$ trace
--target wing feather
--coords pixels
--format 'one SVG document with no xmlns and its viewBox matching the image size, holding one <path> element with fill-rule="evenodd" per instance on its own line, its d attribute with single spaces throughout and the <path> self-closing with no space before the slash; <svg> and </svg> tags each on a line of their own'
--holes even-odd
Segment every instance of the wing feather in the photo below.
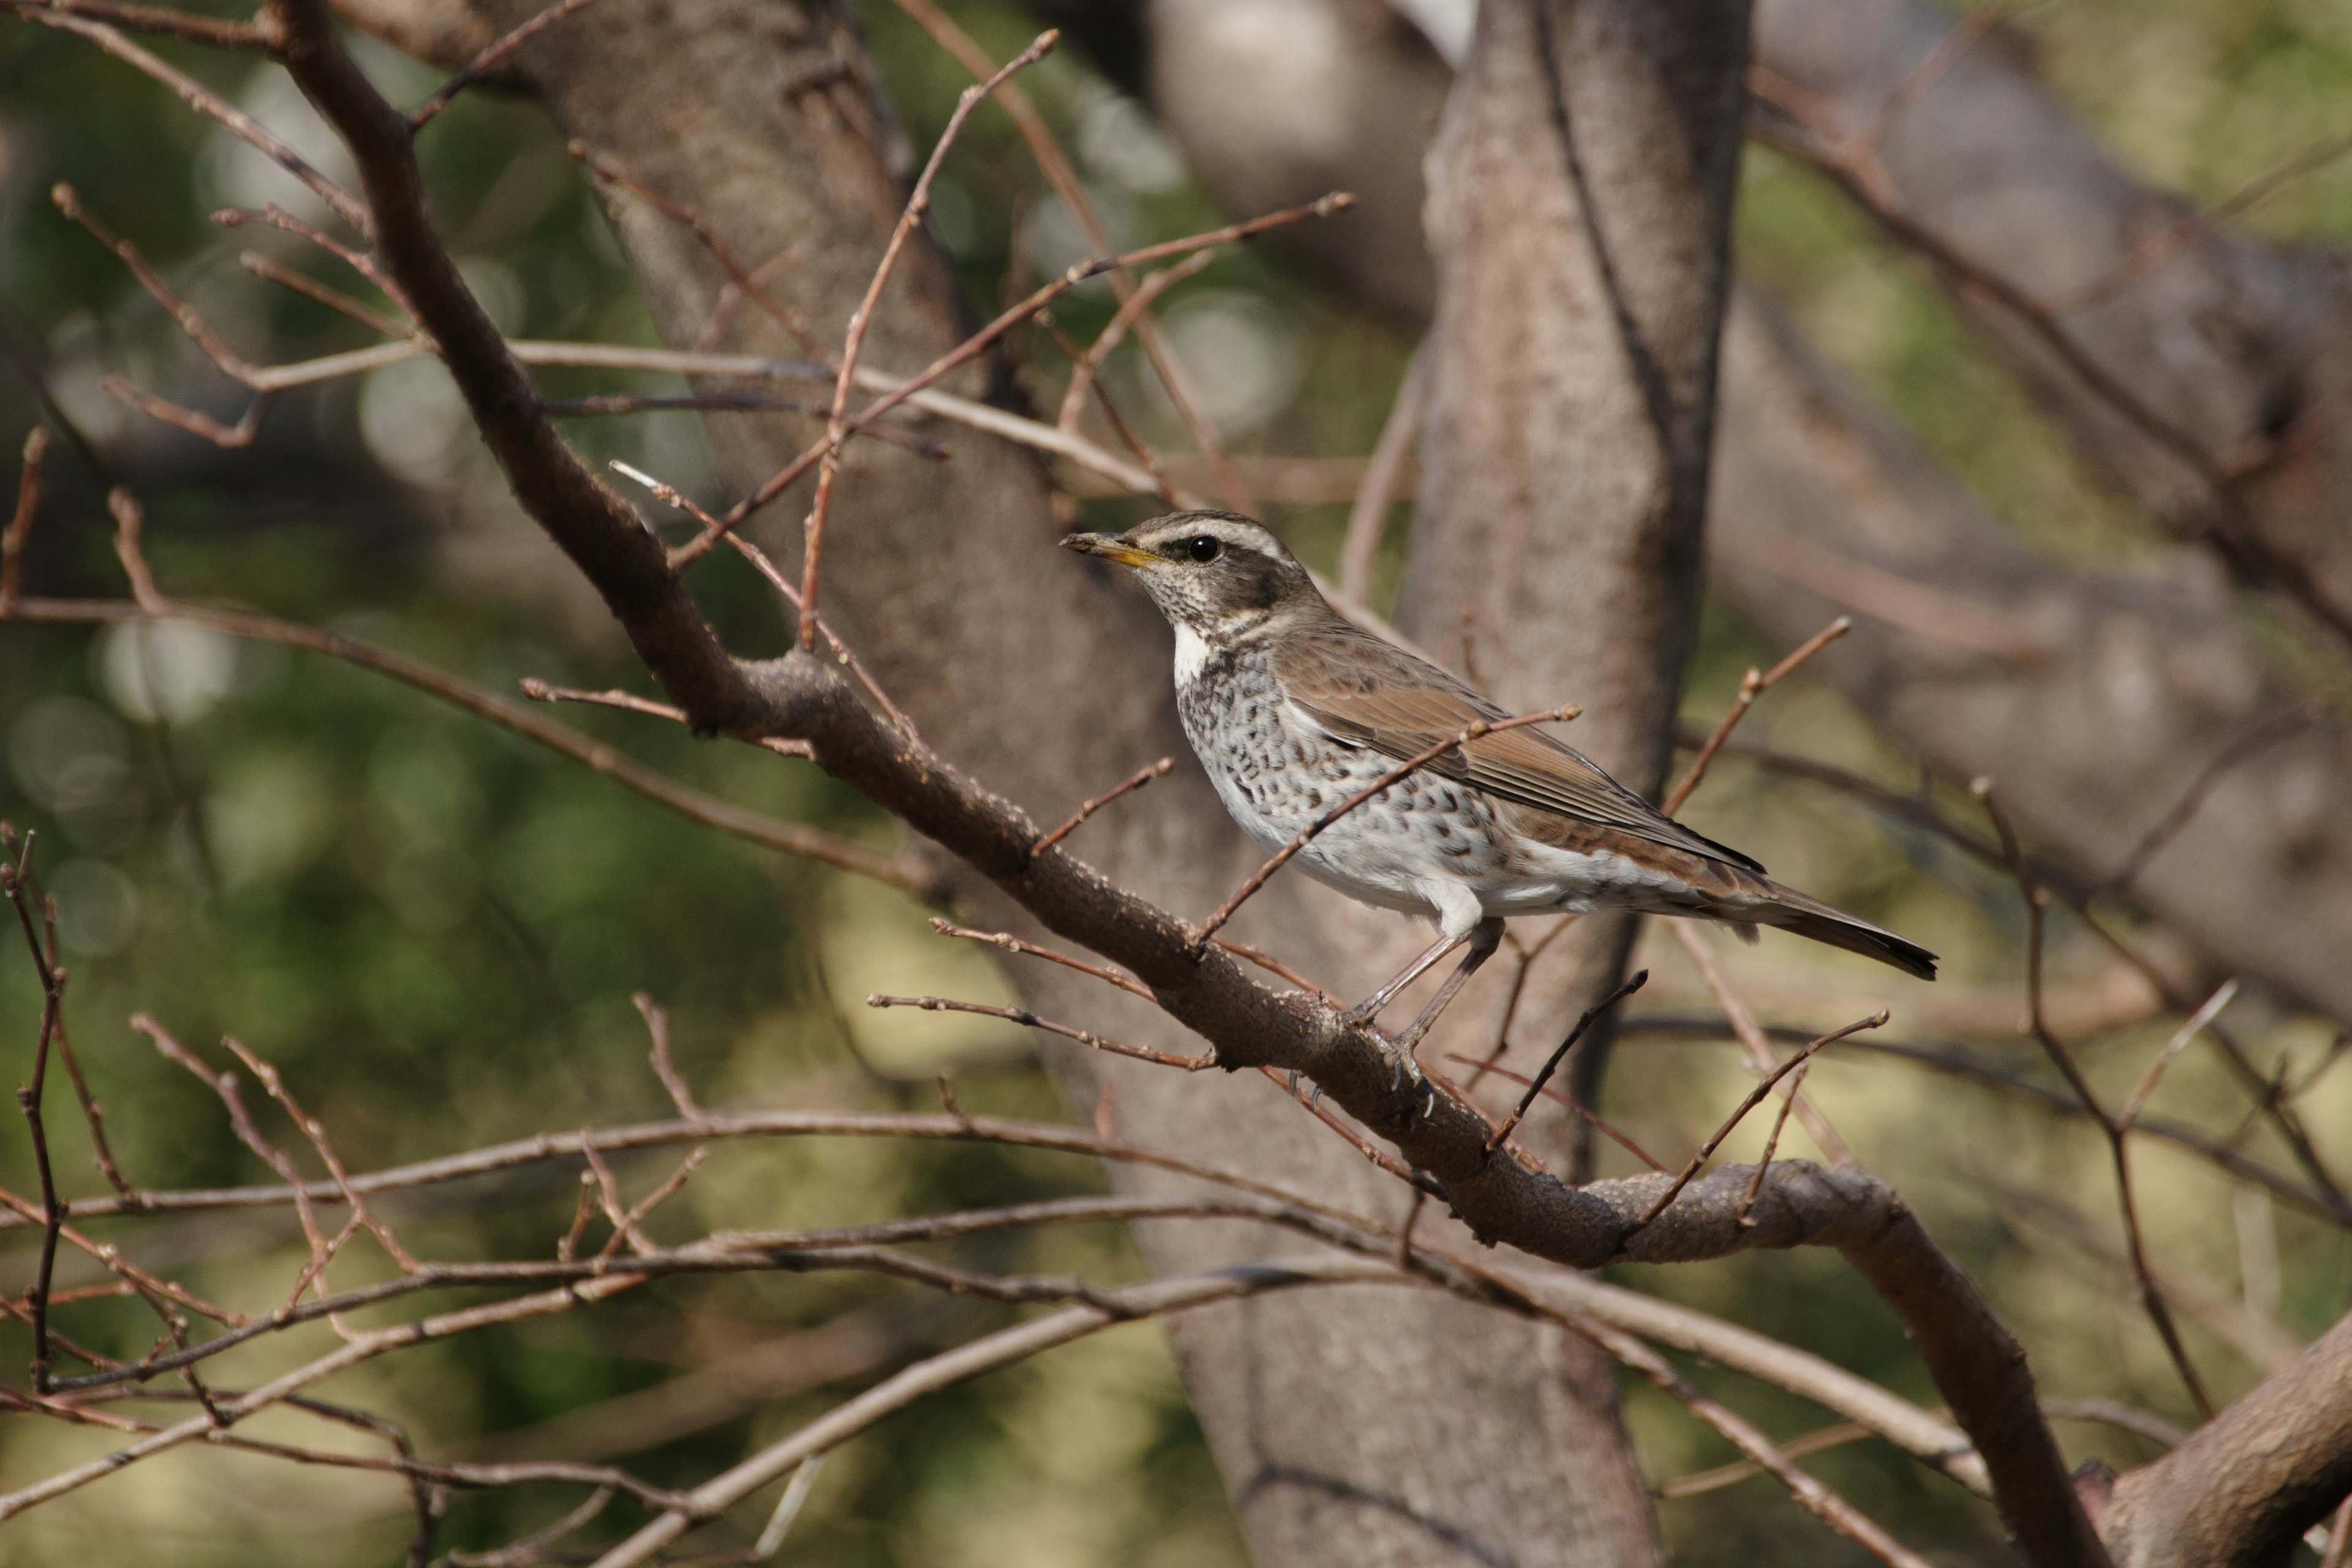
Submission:
<svg viewBox="0 0 2352 1568">
<path fill-rule="evenodd" d="M 1509 717 L 1506 710 L 1439 668 L 1335 617 L 1333 625 L 1285 637 L 1278 646 L 1276 671 L 1295 705 L 1333 738 L 1402 762 L 1481 720 Z M 1762 873 L 1765 868 L 1750 858 L 1696 834 L 1664 816 L 1580 753 L 1531 727 L 1480 738 L 1426 764 L 1428 770 L 1520 805 L 1618 829 L 1641 838 Z"/>
</svg>

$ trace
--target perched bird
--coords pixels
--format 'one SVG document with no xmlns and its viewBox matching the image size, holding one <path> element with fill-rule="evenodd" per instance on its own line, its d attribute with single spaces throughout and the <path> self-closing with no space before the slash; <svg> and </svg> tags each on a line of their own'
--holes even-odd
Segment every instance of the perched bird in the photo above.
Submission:
<svg viewBox="0 0 2352 1568">
<path fill-rule="evenodd" d="M 1308 874 L 1365 903 L 1433 917 L 1441 936 L 1423 955 L 1348 1014 L 1352 1023 L 1370 1022 L 1403 987 L 1465 943 L 1466 956 L 1398 1045 L 1405 1054 L 1500 942 L 1506 916 L 1617 909 L 1725 921 L 1751 942 L 1757 926 L 1773 926 L 1934 980 L 1936 953 L 1767 879 L 1760 863 L 1672 821 L 1577 752 L 1531 727 L 1486 735 L 1439 755 L 1330 825 L 1295 857 Z M 1444 669 L 1347 621 L 1326 602 L 1303 565 L 1262 525 L 1234 514 L 1198 510 L 1159 517 L 1120 535 L 1070 533 L 1062 545 L 1129 569 L 1174 628 L 1177 704 L 1185 733 L 1229 813 L 1250 838 L 1272 852 L 1402 762 L 1506 710 Z"/>
</svg>

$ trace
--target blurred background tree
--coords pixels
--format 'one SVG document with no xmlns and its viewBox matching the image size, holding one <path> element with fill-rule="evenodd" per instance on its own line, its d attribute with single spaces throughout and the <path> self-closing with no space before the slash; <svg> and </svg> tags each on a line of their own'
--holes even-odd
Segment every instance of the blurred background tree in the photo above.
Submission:
<svg viewBox="0 0 2352 1568">
<path fill-rule="evenodd" d="M 0 814 L 34 834 L 73 973 L 69 1018 L 125 1166 L 153 1188 L 252 1182 L 265 1171 L 124 1021 L 144 1010 L 192 1043 L 229 1032 L 274 1060 L 358 1168 L 538 1131 L 666 1114 L 632 993 L 667 1006 L 680 1065 L 709 1103 L 931 1107 L 944 1070 L 966 1109 L 1054 1119 L 1059 1103 L 1026 1032 L 989 1019 L 866 1011 L 868 990 L 1010 999 L 991 967 L 927 932 L 915 900 L 698 828 L 575 766 L 355 668 L 187 628 L 13 627 L 0 637 Z M 26 580 L 54 597 L 119 595 L 103 496 L 126 483 L 146 504 L 150 559 L 171 592 L 334 627 L 504 691 L 527 674 L 588 689 L 643 684 L 629 648 L 519 512 L 440 370 L 411 362 L 278 398 L 249 450 L 222 452 L 108 395 L 108 374 L 234 419 L 243 407 L 167 315 L 48 196 L 66 181 L 254 363 L 305 359 L 370 341 L 352 322 L 238 266 L 241 248 L 326 276 L 316 253 L 279 234 L 210 227 L 213 208 L 311 202 L 300 186 L 142 76 L 60 32 L 0 27 L 0 429 L 57 434 Z M 653 1479 L 688 1485 L 858 1384 L 1013 1314 L 860 1280 L 754 1276 L 663 1285 L 599 1313 L 490 1331 L 355 1374 L 367 1403 L 440 1454 L 628 1458 Z M 1239 1563 L 1243 1541 L 1158 1325 L 1129 1326 L 935 1397 L 852 1443 L 824 1472 L 788 1551 L 807 1563 Z M 1817 349 L 1887 408 L 2026 552 L 2072 567 L 2179 570 L 2184 547 L 2091 461 L 1927 270 L 1803 160 L 1756 144 L 1742 169 L 1736 251 Z M 1993 1296 L 2053 1395 L 2115 1400 L 2186 1427 L 2198 1415 L 2131 1293 L 2104 1147 L 2084 1125 L 1969 1080 L 1861 1054 L 1822 1061 L 1808 1089 Z M 2046 83 L 2136 178 L 2206 205 L 2340 134 L 2352 90 L 2352 11 L 2310 0 L 2070 0 L 2003 11 L 1980 47 Z M 1336 574 L 1353 497 L 1420 335 L 1409 291 L 1341 281 L 1314 244 L 1223 250 L 1162 304 L 1165 334 L 1268 521 L 1311 565 Z M 1730 762 L 1692 813 L 1701 830 L 1754 850 L 1783 878 L 1946 952 L 1948 984 L 1897 1002 L 1896 1036 L 2054 1084 L 2019 1032 L 2024 914 L 2007 876 L 1839 796 Z M 419 146 L 445 234 L 478 294 L 512 336 L 656 344 L 655 319 L 578 160 L 527 99 L 471 92 Z M 2215 1399 L 2235 1398 L 2335 1321 L 2352 1294 L 2346 1229 L 2159 1149 L 2139 1170 L 2148 1242 Z M 170 1563 L 390 1562 L 408 1535 L 405 1492 L 382 1477 L 293 1470 L 253 1490 L 249 1456 L 198 1450 L 5 1527 L 10 1562 L 105 1560 L 126 1543 Z M 675 1201 L 700 1224 L 822 1225 L 1099 1189 L 1081 1162 L 973 1146 L 806 1142 L 728 1150 Z M 1131 10 L 1068 18 L 1080 40 L 1024 77 L 1118 244 L 1142 244 L 1246 216 L 1159 120 Z M 975 320 L 1092 249 L 1003 114 L 982 109 L 944 165 L 928 226 Z M 1937 1399 L 1896 1328 L 1833 1258 L 1794 1252 L 1615 1276 L 1815 1351 L 1927 1404 Z M 1663 932 L 1640 949 L 1657 978 L 1628 1017 L 1607 1092 L 1612 1118 L 1671 1161 L 1710 1131 L 1745 1076 L 1707 1026 L 1712 995 Z M 1762 1481 L 1682 1494 L 1731 1450 L 1636 1380 L 1625 1411 L 1675 1562 L 1864 1561 Z M 568 721 L 715 795 L 887 847 L 887 817 L 824 775 L 622 714 L 578 709 Z M 2179 1021 L 2141 976 L 2062 918 L 2048 963 L 2050 1014 L 2117 1098 Z M 1837 764 L 1979 826 L 1961 795 L 1829 682 L 1803 674 L 1767 700 L 1742 737 Z M 1850 1443 L 1808 1467 L 1937 1562 L 2004 1562 L 1990 1510 L 1887 1449 Z M 2318 1077 L 2345 1037 L 2308 994 L 2250 984 L 2230 1020 L 2261 1069 L 2303 1084 L 2302 1116 L 2323 1159 L 2352 1156 L 2352 1074 Z M 224 1300 L 278 1286 L 301 1251 L 288 1215 L 160 1221 L 138 1255 Z M 1778 944 L 1723 955 L 1768 1023 L 1812 1032 L 1870 1010 L 1885 988 L 1856 965 Z M 507 1178 L 496 1203 L 404 1209 L 411 1243 L 470 1257 L 560 1236 L 574 1194 L 561 1173 Z M 970 75 L 890 4 L 855 9 L 906 145 L 928 148 Z M 2338 707 L 2352 691 L 2342 645 L 2282 595 L 2243 587 L 2229 608 L 2282 689 Z M 705 497 L 720 488 L 704 415 L 572 416 L 567 437 Z M 349 163 L 278 68 L 166 40 L 152 46 L 335 173 Z M 1794 639 L 1721 595 L 1707 599 L 1684 706 L 1704 726 Z M 2231 224 L 2284 246 L 2352 247 L 2352 157 L 2316 160 Z M 2170 1069 L 2156 1109 L 2292 1170 L 2224 1064 L 2200 1049 Z M 1143 1265 L 1117 1226 L 991 1238 L 973 1256 L 1011 1271 L 1133 1278 Z M 1150 448 L 1188 452 L 1192 435 L 1132 342 L 1108 361 L 1104 385 Z M 570 1506 L 531 1490 L 457 1495 L 444 1542 L 487 1550 Z M 738 650 L 779 651 L 791 631 L 749 574 L 711 574 L 697 591 Z M 1068 362 L 1038 328 L 994 363 L 999 395 L 1051 416 Z M 1812 1425 L 1801 1400 L 1692 1364 L 1690 1375 L 1776 1435 Z M 0 1428 L 0 1477 L 17 1485 L 68 1457 L 56 1427 L 20 1419 Z M 1115 529 L 1160 508 L 1065 472 L 1065 521 Z M 999 60 L 1028 42 L 1035 11 L 959 4 L 953 16 Z M 2112 1424 L 2063 1423 L 2068 1456 L 2144 1463 L 2158 1447 Z M 421 100 L 442 74 L 361 37 L 353 47 L 396 102 Z M 88 1306 L 75 1332 L 118 1355 L 147 1347 L 142 1308 Z M 677 377 L 548 370 L 544 395 L 684 391 Z M 1397 494 L 1369 597 L 1386 609 L 1405 569 L 1411 498 Z M 2188 985 L 2216 968 L 2196 944 L 2149 921 L 2133 935 Z M 1090 342 L 1117 306 L 1100 283 L 1057 302 L 1054 325 Z M 16 957 L 0 964 L 0 1020 L 27 1037 L 39 987 Z M 10 1124 L 7 1184 L 28 1190 L 25 1142 Z M 1160 680 L 1158 649 L 1137 648 L 1132 679 Z M 1440 652 L 1475 658 L 1473 625 Z"/>
</svg>

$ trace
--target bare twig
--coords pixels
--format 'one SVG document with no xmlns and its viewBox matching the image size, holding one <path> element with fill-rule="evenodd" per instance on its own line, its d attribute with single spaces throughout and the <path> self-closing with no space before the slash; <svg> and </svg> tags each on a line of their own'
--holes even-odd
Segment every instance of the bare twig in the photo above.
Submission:
<svg viewBox="0 0 2352 1568">
<path fill-rule="evenodd" d="M 166 86 L 192 109 L 214 120 L 305 184 L 347 224 L 363 234 L 370 232 L 370 216 L 364 205 L 249 117 L 194 79 L 126 37 L 115 28 L 48 5 L 26 5 L 16 13 L 47 26 L 80 36 Z"/>
<path fill-rule="evenodd" d="M 1694 921 L 1678 920 L 1666 922 L 1717 1002 L 1741 1047 L 1750 1070 L 1759 1075 L 1776 1075 L 1783 1066 L 1746 1001 Z M 1794 1103 L 1795 1112 L 1819 1148 L 1835 1165 L 1853 1163 L 1853 1152 L 1812 1100 L 1797 1093 L 1793 1086 L 1783 1093 Z"/>
<path fill-rule="evenodd" d="M 961 343 L 845 422 L 845 434 L 857 433 L 899 404 L 929 389 L 937 381 L 980 356 L 1003 335 L 1067 290 L 1102 273 L 1188 254 L 1207 247 L 1251 240 L 1275 228 L 1308 218 L 1332 216 L 1353 205 L 1353 195 L 1334 192 L 1316 201 L 1217 229 L 1146 247 L 1117 257 L 1091 258 L 1076 264 L 1011 307 Z M 808 448 L 738 502 L 719 521 L 728 531 L 769 503 L 813 468 L 833 446 L 829 438 Z M 707 551 L 716 539 L 708 535 L 671 552 L 674 567 Z M 1148 478 L 1135 488 L 1148 494 L 1158 488 Z"/>
<path fill-rule="evenodd" d="M 10 614 L 21 590 L 24 553 L 42 493 L 42 465 L 50 437 L 46 426 L 36 426 L 25 438 L 16 507 L 4 533 L 0 533 L 0 618 Z"/>
<path fill-rule="evenodd" d="M 1015 58 L 982 82 L 963 91 L 910 195 L 864 296 L 850 318 L 835 387 L 814 499 L 803 531 L 799 637 L 800 647 L 813 649 L 817 639 L 816 609 L 823 543 L 844 443 L 848 438 L 847 405 L 867 331 L 908 237 L 927 211 L 933 181 L 948 152 L 972 110 L 1009 78 L 1049 53 L 1058 40 L 1058 32 L 1049 28 Z"/>
<path fill-rule="evenodd" d="M 1193 1055 L 1169 1053 L 1111 1040 L 1077 1027 L 1046 1019 L 1023 1008 L 1001 1006 L 926 995 L 910 997 L 873 994 L 865 998 L 867 1005 L 875 1008 L 912 1007 L 927 1011 L 954 1011 L 995 1017 L 1069 1038 L 1094 1049 L 1144 1061 L 1195 1071 L 1219 1065 L 1213 1052 Z"/>
<path fill-rule="evenodd" d="M 2000 839 L 2004 854 L 2028 910 L 2027 983 L 2029 1031 L 2058 1068 L 2087 1114 L 2099 1125 L 2106 1139 L 2115 1173 L 2128 1257 L 2142 1305 L 2201 1415 L 2210 1419 L 2216 1410 L 2180 1337 L 2172 1311 L 2147 1259 L 2130 1171 L 2127 1121 L 2105 1109 L 2068 1049 L 2048 1026 L 2042 1000 L 2048 893 L 2037 884 L 1989 776 L 1970 783 L 1970 792 L 1982 803 Z M 2217 999 L 2225 1005 L 2235 987 L 2225 987 Z M 2190 1028 L 2178 1037 L 2183 1046 L 2198 1030 Z M 2151 1073 L 2143 1081 L 2152 1092 L 2156 1074 Z M 2210 1012 L 2198 1024 L 2210 1023 Z M 2169 1060 L 2169 1050 L 2158 1061 Z"/>
<path fill-rule="evenodd" d="M 1061 842 L 1099 809 L 1167 774 L 1173 767 L 1173 757 L 1163 757 L 1157 762 L 1143 768 L 1111 790 L 1085 801 L 1072 816 L 1050 832 L 1041 837 L 1032 847 L 1031 856 L 1041 855 Z"/>
<path fill-rule="evenodd" d="M 2156 854 L 2191 820 L 2211 790 L 2229 772 L 2262 752 L 2308 729 L 2326 712 L 2327 703 L 2315 698 L 2254 724 L 2219 749 L 2183 790 L 2179 797 L 2091 891 L 2092 898 L 2126 891 Z"/>
<path fill-rule="evenodd" d="M 414 325 L 392 319 L 305 274 L 261 253 L 247 249 L 239 254 L 239 264 L 250 273 L 294 291 L 384 336 L 396 339 L 410 339 L 417 335 Z"/>
<path fill-rule="evenodd" d="M 1215 425 L 1202 415 L 1182 366 L 1149 309 L 1154 296 L 1177 279 L 1153 287 L 1150 278 L 1138 284 L 1127 268 L 1111 270 L 1108 280 L 1121 302 L 1118 313 L 1131 323 L 1172 405 L 1195 441 L 1229 507 L 1249 516 L 1257 510 L 1245 477 L 1225 451 Z M 1039 167 L 1096 254 L 1108 254 L 1114 248 L 1111 236 L 1046 122 L 1015 82 L 1001 87 L 996 99 L 1016 127 Z M 990 55 L 930 0 L 897 0 L 902 9 L 979 79 L 988 79 L 997 69 Z M 1064 413 L 1066 424 L 1071 402 L 1066 397 Z"/>
<path fill-rule="evenodd" d="M 1769 1093 L 1780 1079 L 1804 1068 L 1819 1049 L 1860 1031 L 1882 1027 L 1890 1016 L 1885 1010 L 1809 1042 L 1798 1053 L 1778 1066 L 1758 1084 L 1696 1153 L 1673 1183 L 1636 1221 L 1633 1229 L 1638 1232 L 1664 1212 L 1704 1167 L 1720 1143 Z M 1761 1171 L 1742 1196 L 1741 1218 L 1752 1205 L 1755 1188 L 1761 1185 Z"/>
<path fill-rule="evenodd" d="M 1574 1046 L 1586 1035 L 1594 1022 L 1610 1007 L 1637 993 L 1646 983 L 1650 973 L 1641 969 L 1584 1011 L 1573 1027 L 1528 1083 L 1525 1093 L 1508 1118 L 1489 1135 L 1486 1146 L 1488 1154 L 1500 1146 L 1517 1127 Z"/>
<path fill-rule="evenodd" d="M 479 716 L 547 747 L 687 817 L 785 853 L 798 855 L 888 883 L 921 899 L 931 895 L 935 878 L 917 866 L 810 828 L 761 816 L 670 780 L 565 726 L 555 724 L 453 677 L 394 653 L 366 647 L 339 634 L 239 611 L 218 610 L 175 602 L 152 612 L 128 601 L 24 599 L 12 609 L 14 618 L 30 621 L 100 624 L 152 620 L 202 626 L 232 635 L 323 654 L 375 671 Z"/>
<path fill-rule="evenodd" d="M 151 33 L 191 42 L 275 56 L 278 52 L 275 41 L 265 29 L 249 21 L 240 22 L 199 16 L 163 7 L 107 0 L 0 0 L 0 8 L 31 19 L 43 19 L 44 14 L 74 17 L 133 32 Z"/>
<path fill-rule="evenodd" d="M 286 1087 L 278 1069 L 233 1037 L 224 1037 L 224 1044 L 239 1058 L 308 1138 L 356 1219 L 374 1237 L 389 1258 L 405 1272 L 414 1273 L 420 1268 L 390 1228 L 370 1210 L 363 1195 L 352 1190 L 349 1175 L 328 1138 L 322 1122 L 305 1113 Z"/>
<path fill-rule="evenodd" d="M 558 0 L 480 50 L 408 116 L 413 128 L 420 130 L 439 114 L 457 94 L 502 66 L 524 43 L 542 31 L 575 15 L 596 0 Z"/>
<path fill-rule="evenodd" d="M 1199 928 L 1194 940 L 1195 951 L 1200 950 L 1266 881 L 1320 833 L 1393 784 L 1443 754 L 1488 735 L 1538 723 L 1567 721 L 1582 711 L 1580 706 L 1569 705 L 1501 720 L 1475 721 L 1457 733 L 1395 764 L 1370 784 L 1323 813 L 1266 861 Z"/>
<path fill-rule="evenodd" d="M 1370 604 L 1378 554 L 1400 475 L 1410 456 L 1421 426 L 1427 388 L 1430 357 L 1424 345 L 1415 348 L 1377 439 L 1351 507 L 1340 555 L 1339 581 L 1342 592 L 1358 602 Z"/>
<path fill-rule="evenodd" d="M 1679 812 L 1706 773 L 1709 764 L 1756 699 L 1827 645 L 1852 630 L 1852 617 L 1841 616 L 1790 653 L 1768 672 L 1750 668 L 1743 678 L 1738 697 L 1696 753 L 1682 779 L 1670 791 L 1660 811 L 1669 817 Z"/>
<path fill-rule="evenodd" d="M 671 1057 L 667 1013 L 641 990 L 632 994 L 632 1002 L 645 1021 L 650 1039 L 649 1058 L 655 1072 L 681 1115 L 691 1121 L 703 1116 L 688 1082 L 677 1070 Z"/>
<path fill-rule="evenodd" d="M 1791 1458 L 1770 1442 L 1763 1434 L 1682 1377 L 1663 1356 L 1624 1332 L 1603 1325 L 1571 1322 L 1571 1326 L 1597 1342 L 1614 1357 L 1638 1372 L 1734 1444 L 1755 1465 L 1774 1476 L 1801 1506 L 1894 1568 L 1931 1568 L 1927 1560 L 1903 1547 L 1872 1520 L 1796 1466 Z"/>
<path fill-rule="evenodd" d="M 40 899 L 29 878 L 34 836 L 28 832 L 20 839 L 0 824 L 0 851 L 14 855 L 14 865 L 0 861 L 0 889 L 16 910 L 43 994 L 30 1074 L 16 1093 L 34 1152 L 41 1200 L 42 1239 L 35 1283 L 27 1300 L 34 1339 L 32 1382 L 37 1394 L 48 1391 L 52 1363 L 52 1339 L 48 1321 L 55 1258 L 64 1221 L 47 1144 L 43 1102 L 47 1061 L 60 1019 L 66 974 L 58 961 L 58 942 L 53 901 Z M 37 930 L 36 905 L 41 910 Z"/>
<path fill-rule="evenodd" d="M 1148 1001 L 1154 999 L 1150 990 L 1130 975 L 1026 942 L 1004 932 L 991 932 L 962 927 L 935 916 L 929 921 L 932 930 L 940 935 L 982 942 L 1019 955 L 1037 957 L 1095 977 Z"/>
</svg>

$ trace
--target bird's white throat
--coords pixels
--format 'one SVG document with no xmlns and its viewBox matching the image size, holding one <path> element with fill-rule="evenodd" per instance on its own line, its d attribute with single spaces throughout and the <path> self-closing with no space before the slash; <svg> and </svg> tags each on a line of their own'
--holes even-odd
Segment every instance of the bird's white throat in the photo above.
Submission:
<svg viewBox="0 0 2352 1568">
<path fill-rule="evenodd" d="M 1210 657 L 1210 648 L 1203 639 L 1188 626 L 1179 623 L 1174 626 L 1174 679 L 1180 689 L 1189 686 L 1198 677 Z"/>
</svg>

